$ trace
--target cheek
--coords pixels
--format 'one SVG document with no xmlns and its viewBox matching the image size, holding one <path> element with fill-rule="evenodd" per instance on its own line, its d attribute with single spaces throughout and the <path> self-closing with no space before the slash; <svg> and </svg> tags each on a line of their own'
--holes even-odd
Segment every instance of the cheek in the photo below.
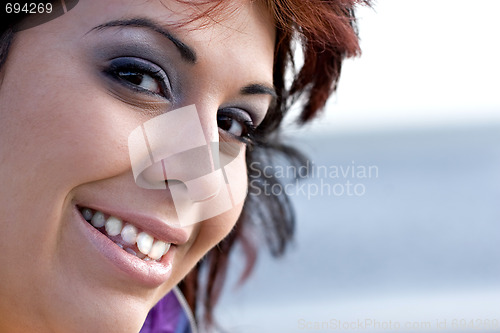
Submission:
<svg viewBox="0 0 500 333">
<path fill-rule="evenodd" d="M 211 219 L 202 222 L 194 226 L 196 230 L 193 234 L 195 235 L 193 242 L 186 254 L 186 258 L 190 263 L 190 269 L 211 249 L 227 236 L 234 226 L 240 215 L 242 210 L 243 204 L 240 204 L 231 210 Z M 188 270 L 184 273 L 187 274 Z"/>
<path fill-rule="evenodd" d="M 100 92 L 88 85 L 81 84 L 83 75 L 75 74 L 62 77 L 51 71 L 45 78 L 45 82 L 51 87 L 43 94 L 35 95 L 35 91 L 41 91 L 33 81 L 18 78 L 16 85 L 9 85 L 9 76 L 2 86 L 0 98 L 4 106 L 1 111 L 2 129 L 2 145 L 9 150 L 8 165 L 16 167 L 15 173 L 28 175 L 41 174 L 51 188 L 72 188 L 80 184 L 118 174 L 130 166 L 127 147 L 127 134 L 136 124 L 132 119 L 121 116 L 125 113 Z M 19 91 L 34 91 L 33 95 L 25 96 Z M 16 88 L 17 83 L 24 85 L 22 90 Z M 39 178 L 37 182 L 44 181 Z M 94 96 L 89 98 L 84 96 Z"/>
<path fill-rule="evenodd" d="M 224 167 L 227 182 L 225 185 L 231 197 L 231 208 L 225 212 L 211 219 L 205 221 L 201 223 L 201 230 L 205 230 L 207 233 L 206 237 L 210 240 L 210 244 L 214 245 L 224 238 L 234 226 L 240 215 L 242 210 L 244 201 L 246 197 L 248 188 L 248 184 L 244 149 L 241 149 L 241 152 L 236 159 Z"/>
<path fill-rule="evenodd" d="M 221 241 L 232 229 L 236 223 L 242 211 L 245 197 L 246 197 L 248 185 L 245 159 L 244 152 L 242 148 L 242 154 L 234 161 L 232 173 L 228 175 L 229 184 L 227 185 L 232 195 L 233 199 L 232 208 L 221 214 L 194 225 L 191 242 L 189 249 L 186 254 L 192 266 L 202 258 L 207 252 Z"/>
<path fill-rule="evenodd" d="M 85 57 L 72 50 L 43 49 L 43 45 L 56 45 L 61 44 L 49 39 L 51 35 L 47 34 L 47 41 L 34 43 L 35 37 L 28 34 L 18 39 L 11 51 L 0 88 L 0 109 L 1 143 L 0 160 L 8 158 L 10 166 L 14 167 L 17 174 L 25 173 L 43 175 L 52 188 L 58 187 L 71 188 L 83 183 L 116 175 L 130 168 L 127 143 L 128 134 L 143 121 L 138 113 L 109 94 L 99 82 L 94 69 L 80 57 Z"/>
</svg>

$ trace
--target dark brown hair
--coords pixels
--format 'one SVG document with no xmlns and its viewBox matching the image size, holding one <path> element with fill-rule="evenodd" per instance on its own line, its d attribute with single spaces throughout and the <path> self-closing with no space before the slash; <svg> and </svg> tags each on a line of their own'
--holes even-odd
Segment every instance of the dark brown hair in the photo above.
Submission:
<svg viewBox="0 0 500 333">
<path fill-rule="evenodd" d="M 358 55 L 360 51 L 359 46 L 354 11 L 355 5 L 359 3 L 369 4 L 369 0 L 257 0 L 264 2 L 276 21 L 276 40 L 273 78 L 278 97 L 276 103 L 270 108 L 266 117 L 257 130 L 258 143 L 252 148 L 247 150 L 247 166 L 257 166 L 248 169 L 248 177 L 256 187 L 263 186 L 264 179 L 269 184 L 279 184 L 279 180 L 263 174 L 258 168 L 272 164 L 275 156 L 280 155 L 288 159 L 289 163 L 297 165 L 305 163 L 305 158 L 300 152 L 282 143 L 279 139 L 279 127 L 292 104 L 302 101 L 300 108 L 299 123 L 304 123 L 314 118 L 323 108 L 330 95 L 335 91 L 340 76 L 342 63 L 345 58 Z M 201 308 L 205 321 L 209 324 L 214 323 L 213 310 L 221 292 L 229 265 L 230 254 L 238 244 L 242 247 L 246 262 L 246 267 L 241 277 L 241 282 L 250 274 L 257 257 L 254 231 L 259 227 L 272 254 L 277 257 L 283 254 L 292 239 L 294 230 L 294 216 L 292 207 L 285 193 L 278 195 L 258 195 L 250 191 L 239 219 L 231 233 L 206 255 L 184 279 L 180 286 L 195 314 Z M 0 27 L 0 68 L 6 61 L 10 45 L 15 37 L 13 26 L 16 22 L 1 22 Z M 213 17 L 224 12 L 222 9 L 227 0 L 221 0 L 193 20 L 203 17 Z M 296 51 L 293 46 L 300 46 L 304 59 L 303 65 L 297 69 L 294 55 Z M 291 72 L 292 79 L 287 81 L 284 76 Z"/>
</svg>

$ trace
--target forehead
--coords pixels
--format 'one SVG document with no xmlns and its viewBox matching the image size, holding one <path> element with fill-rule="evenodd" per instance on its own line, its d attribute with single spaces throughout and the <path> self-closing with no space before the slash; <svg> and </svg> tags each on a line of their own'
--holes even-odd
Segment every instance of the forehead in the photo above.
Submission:
<svg viewBox="0 0 500 333">
<path fill-rule="evenodd" d="M 208 32 L 212 40 L 217 39 L 221 40 L 240 34 L 239 38 L 244 38 L 245 35 L 257 35 L 262 33 L 274 39 L 274 23 L 271 14 L 264 1 L 255 0 L 192 1 L 176 0 L 82 0 L 73 13 L 73 20 L 79 17 L 86 21 L 109 20 L 138 16 L 146 16 L 157 21 L 166 26 L 179 31 L 191 31 Z"/>
<path fill-rule="evenodd" d="M 275 29 L 274 22 L 270 13 L 263 1 L 245 0 L 208 1 L 152 0 L 81 0 L 76 8 L 64 16 L 71 20 L 71 25 L 80 31 L 87 31 L 96 26 L 115 20 L 125 20 L 135 18 L 145 18 L 153 21 L 169 30 L 183 41 L 194 48 L 199 56 L 200 64 L 209 59 L 212 63 L 218 60 L 222 66 L 227 65 L 230 58 L 232 65 L 241 69 L 251 64 L 254 71 L 262 68 L 261 73 L 268 72 L 269 77 L 260 79 L 266 79 L 272 83 L 272 73 L 269 73 L 273 65 L 275 38 Z"/>
</svg>

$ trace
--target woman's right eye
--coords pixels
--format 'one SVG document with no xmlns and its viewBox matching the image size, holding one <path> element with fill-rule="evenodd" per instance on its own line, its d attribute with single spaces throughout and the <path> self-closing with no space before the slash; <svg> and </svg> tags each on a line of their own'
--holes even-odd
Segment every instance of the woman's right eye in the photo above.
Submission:
<svg viewBox="0 0 500 333">
<path fill-rule="evenodd" d="M 167 75 L 163 69 L 154 63 L 139 58 L 129 57 L 122 57 L 111 60 L 109 67 L 105 71 L 106 74 L 121 84 L 134 91 L 140 93 L 163 97 L 171 101 L 172 99 L 171 87 Z"/>
</svg>

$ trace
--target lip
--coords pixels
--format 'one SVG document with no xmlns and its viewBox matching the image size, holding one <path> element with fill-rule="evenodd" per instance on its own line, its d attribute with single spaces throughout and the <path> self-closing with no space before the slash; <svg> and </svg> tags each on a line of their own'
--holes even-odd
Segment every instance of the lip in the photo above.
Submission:
<svg viewBox="0 0 500 333">
<path fill-rule="evenodd" d="M 129 209 L 100 206 L 99 204 L 91 204 L 79 203 L 77 206 L 90 208 L 118 218 L 125 222 L 127 222 L 145 231 L 156 239 L 172 244 L 181 245 L 187 242 L 189 238 L 189 234 L 185 230 L 173 227 L 168 225 L 168 222 L 163 219 L 149 215 L 139 211 L 132 211 Z"/>
<path fill-rule="evenodd" d="M 153 218 L 146 218 L 139 220 L 137 217 L 141 214 L 136 214 L 135 218 L 125 217 L 133 214 L 115 214 L 112 209 L 101 209 L 95 206 L 83 206 L 98 210 L 122 219 L 146 231 L 156 238 L 173 244 L 167 253 L 162 257 L 160 261 L 145 261 L 133 255 L 128 253 L 119 247 L 111 240 L 94 227 L 84 219 L 79 210 L 77 205 L 74 205 L 73 214 L 79 221 L 78 225 L 84 235 L 97 251 L 102 259 L 110 263 L 115 272 L 125 280 L 129 280 L 149 288 L 155 288 L 166 282 L 170 278 L 174 262 L 173 261 L 177 248 L 177 244 L 182 244 L 187 242 L 188 236 L 186 232 L 182 230 L 175 230 L 170 234 L 172 227 L 168 227 L 162 222 Z M 166 230 L 158 230 L 158 223 L 162 223 L 161 225 Z"/>
</svg>

